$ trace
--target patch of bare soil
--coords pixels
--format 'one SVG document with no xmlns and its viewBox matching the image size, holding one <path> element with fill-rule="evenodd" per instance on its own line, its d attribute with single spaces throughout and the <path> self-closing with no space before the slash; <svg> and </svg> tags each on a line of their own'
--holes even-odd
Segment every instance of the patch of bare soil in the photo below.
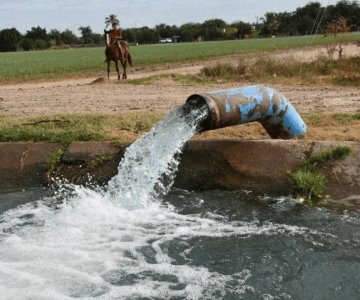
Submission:
<svg viewBox="0 0 360 300">
<path fill-rule="evenodd" d="M 235 84 L 225 83 L 218 83 L 205 86 L 189 86 L 164 78 L 147 85 L 119 84 L 113 72 L 113 77 L 109 80 L 94 78 L 64 80 L 55 82 L 26 83 L 0 86 L 0 114 L 6 115 L 25 116 L 51 115 L 65 113 L 112 113 L 122 111 L 155 111 L 168 112 L 183 103 L 190 94 L 252 84 L 248 82 L 239 82 Z M 272 86 L 289 98 L 300 113 L 311 113 L 360 112 L 360 88 L 351 87 L 315 86 L 310 82 L 305 86 Z M 251 59 L 255 54 L 246 54 L 242 55 L 234 55 L 202 61 L 183 64 L 164 65 L 144 70 L 133 69 L 129 74 L 129 79 L 141 78 L 155 75 L 175 73 L 180 74 L 196 74 L 205 66 L 226 62 L 237 64 L 240 59 Z M 318 57 L 319 53 L 326 55 L 326 47 L 311 47 L 305 50 L 275 51 L 272 55 L 279 58 L 292 57 L 308 61 Z M 346 56 L 352 56 L 359 53 L 359 48 L 354 45 L 348 44 L 344 52 Z M 257 137 L 262 137 L 263 133 L 258 134 L 254 131 L 248 134 Z"/>
</svg>

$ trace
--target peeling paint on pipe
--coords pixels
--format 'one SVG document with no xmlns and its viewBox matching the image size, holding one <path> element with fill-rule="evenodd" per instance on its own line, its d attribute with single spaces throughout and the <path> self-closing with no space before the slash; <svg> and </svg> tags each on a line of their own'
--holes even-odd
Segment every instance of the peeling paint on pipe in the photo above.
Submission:
<svg viewBox="0 0 360 300">
<path fill-rule="evenodd" d="M 196 94 L 192 95 L 187 99 L 187 103 L 197 106 L 205 104 L 209 107 L 209 116 L 202 125 L 202 131 L 210 130 L 234 125 L 243 124 L 255 121 L 260 122 L 272 138 L 282 138 L 286 139 L 305 135 L 308 128 L 294 107 L 287 98 L 271 88 L 267 87 L 254 85 L 245 87 L 216 91 L 203 94 Z"/>
</svg>

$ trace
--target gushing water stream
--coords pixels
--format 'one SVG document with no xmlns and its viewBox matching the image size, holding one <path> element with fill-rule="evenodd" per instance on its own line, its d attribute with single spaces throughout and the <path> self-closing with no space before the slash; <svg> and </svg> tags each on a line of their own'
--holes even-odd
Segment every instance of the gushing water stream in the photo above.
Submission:
<svg viewBox="0 0 360 300">
<path fill-rule="evenodd" d="M 317 285 L 312 287 L 313 274 L 323 275 L 321 285 L 328 293 L 324 299 L 334 299 L 341 294 L 347 299 L 355 299 L 358 294 L 359 265 L 358 250 L 360 246 L 360 236 L 355 230 L 360 224 L 358 217 L 338 217 L 322 211 L 299 211 L 293 203 L 282 199 L 266 204 L 266 200 L 260 200 L 260 210 L 252 201 L 246 202 L 248 192 L 229 194 L 197 194 L 184 191 L 176 191 L 164 202 L 160 200 L 171 188 L 183 146 L 198 130 L 198 126 L 207 114 L 206 109 L 189 110 L 186 106 L 172 112 L 152 130 L 129 147 L 119 167 L 119 172 L 109 183 L 107 188 L 90 189 L 83 186 L 66 185 L 50 196 L 44 196 L 6 211 L 0 215 L 0 299 L 7 299 L 206 299 L 294 299 L 319 299 Z M 324 225 L 330 220 L 337 225 L 325 232 Z M 335 279 L 326 281 L 326 275 L 335 273 Z M 345 224 L 346 231 L 341 232 L 339 224 Z M 261 205 L 267 205 L 266 210 L 261 209 Z M 347 260 L 343 264 L 339 256 Z M 307 290 L 301 288 L 308 283 Z"/>
<path fill-rule="evenodd" d="M 199 125 L 207 116 L 208 110 L 206 106 L 195 109 L 191 109 L 190 104 L 185 104 L 169 114 L 161 121 L 148 133 L 132 144 L 127 150 L 124 157 L 119 166 L 118 173 L 109 183 L 109 196 L 120 201 L 122 206 L 130 209 L 147 207 L 151 203 L 158 201 L 160 196 L 167 194 L 173 183 L 179 162 L 181 152 L 185 143 L 199 130 Z"/>
</svg>

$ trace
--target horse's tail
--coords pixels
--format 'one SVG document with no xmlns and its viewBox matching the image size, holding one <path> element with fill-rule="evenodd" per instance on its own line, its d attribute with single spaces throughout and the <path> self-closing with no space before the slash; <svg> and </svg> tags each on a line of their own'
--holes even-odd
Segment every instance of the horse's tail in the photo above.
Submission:
<svg viewBox="0 0 360 300">
<path fill-rule="evenodd" d="M 130 52 L 128 52 L 128 62 L 131 67 L 133 67 L 132 58 Z"/>
</svg>

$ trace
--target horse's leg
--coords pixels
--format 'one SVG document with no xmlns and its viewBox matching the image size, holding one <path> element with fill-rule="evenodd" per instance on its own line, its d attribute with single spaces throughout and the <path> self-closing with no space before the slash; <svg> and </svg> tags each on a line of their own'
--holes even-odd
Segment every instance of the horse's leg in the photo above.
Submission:
<svg viewBox="0 0 360 300">
<path fill-rule="evenodd" d="M 116 69 L 118 76 L 118 80 L 120 80 L 120 75 L 119 71 L 118 60 L 115 60 Z"/>
<path fill-rule="evenodd" d="M 107 74 L 109 80 L 110 68 L 110 62 L 111 61 L 107 60 Z"/>
<path fill-rule="evenodd" d="M 122 63 L 123 71 L 122 75 L 122 79 L 125 80 L 127 79 L 126 69 L 127 65 L 127 60 L 125 57 L 125 59 Z"/>
</svg>

